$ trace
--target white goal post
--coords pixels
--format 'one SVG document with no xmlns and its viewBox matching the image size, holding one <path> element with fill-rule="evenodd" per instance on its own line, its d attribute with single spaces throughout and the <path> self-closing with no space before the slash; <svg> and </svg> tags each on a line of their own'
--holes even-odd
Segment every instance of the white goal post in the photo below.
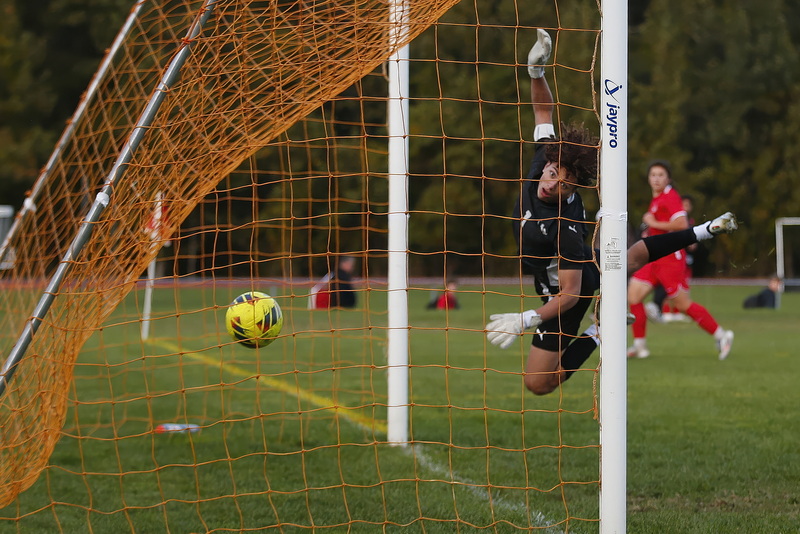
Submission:
<svg viewBox="0 0 800 534">
<path fill-rule="evenodd" d="M 600 241 L 601 294 L 600 322 L 603 326 L 600 348 L 599 396 L 600 436 L 600 534 L 622 534 L 626 531 L 627 405 L 626 310 L 627 260 L 627 143 L 628 7 L 624 0 L 602 0 L 601 40 L 600 114 L 601 124 L 600 178 Z"/>
</svg>

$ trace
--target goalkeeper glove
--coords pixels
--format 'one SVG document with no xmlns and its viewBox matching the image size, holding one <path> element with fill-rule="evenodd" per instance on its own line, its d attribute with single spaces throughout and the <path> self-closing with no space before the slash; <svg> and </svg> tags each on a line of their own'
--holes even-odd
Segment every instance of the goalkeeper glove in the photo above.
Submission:
<svg viewBox="0 0 800 534">
<path fill-rule="evenodd" d="M 542 29 L 537 29 L 537 41 L 530 50 L 528 56 L 528 70 L 530 77 L 536 79 L 544 76 L 544 66 L 549 59 L 551 53 L 552 45 L 551 39 L 548 33 Z"/>
<path fill-rule="evenodd" d="M 503 349 L 507 348 L 513 343 L 517 336 L 521 335 L 526 330 L 539 326 L 543 319 L 533 310 L 528 310 L 521 313 L 514 313 L 494 314 L 490 316 L 491 322 L 486 325 L 487 337 L 488 341 L 494 345 L 498 345 Z"/>
</svg>

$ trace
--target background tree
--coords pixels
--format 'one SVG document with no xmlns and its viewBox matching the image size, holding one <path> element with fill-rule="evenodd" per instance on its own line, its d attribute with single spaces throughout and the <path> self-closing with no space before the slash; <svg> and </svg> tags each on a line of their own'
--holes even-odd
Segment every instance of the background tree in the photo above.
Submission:
<svg viewBox="0 0 800 534">
<path fill-rule="evenodd" d="M 48 85 L 49 76 L 45 54 L 48 48 L 23 24 L 16 2 L 3 2 L 0 6 L 0 79 L 4 81 L 0 85 L 0 145 L 0 198 L 2 202 L 20 206 L 24 197 L 24 192 L 32 183 L 38 172 L 38 167 L 46 158 L 50 149 L 55 141 L 56 135 L 47 120 L 54 108 L 57 96 Z"/>
<path fill-rule="evenodd" d="M 25 195 L 49 157 L 57 140 L 64 129 L 66 120 L 71 116 L 102 58 L 132 6 L 128 0 L 45 0 L 34 2 L 23 0 L 1 0 L 0 5 L 0 88 L 0 202 L 20 208 Z"/>
<path fill-rule="evenodd" d="M 729 210 L 737 212 L 744 223 L 735 238 L 715 243 L 711 251 L 712 271 L 738 275 L 768 275 L 774 268 L 774 218 L 800 212 L 800 194 L 798 190 L 798 157 L 794 148 L 799 141 L 797 128 L 798 56 L 794 43 L 797 38 L 798 20 L 782 0 L 704 3 L 681 0 L 651 0 L 642 24 L 631 33 L 631 116 L 629 206 L 632 221 L 638 222 L 649 201 L 649 190 L 643 173 L 650 158 L 670 159 L 678 191 L 696 196 L 696 219 L 702 219 Z"/>
<path fill-rule="evenodd" d="M 700 219 L 731 209 L 744 221 L 737 238 L 713 243 L 707 274 L 765 276 L 774 270 L 774 218 L 800 214 L 800 125 L 800 68 L 796 46 L 800 39 L 800 4 L 786 0 L 721 0 L 699 3 L 688 0 L 651 0 L 631 6 L 630 25 L 629 216 L 637 225 L 650 197 L 643 171 L 651 158 L 670 159 L 679 191 L 696 197 L 695 218 Z M 512 0 L 460 3 L 412 44 L 412 91 L 409 188 L 411 216 L 410 249 L 424 259 L 435 250 L 449 250 L 448 266 L 459 274 L 509 274 L 516 249 L 507 218 L 533 153 L 529 82 L 524 64 L 535 33 L 515 27 L 582 28 L 587 31 L 552 32 L 557 44 L 553 57 L 558 119 L 596 125 L 595 100 L 599 85 L 599 70 L 591 62 L 599 24 L 596 1 L 584 0 L 526 5 L 524 10 Z M 133 4 L 130 0 L 1 0 L 0 5 L 0 195 L 0 202 L 19 207 L 57 140 L 103 56 Z M 385 81 L 378 71 L 287 134 L 292 140 L 311 127 L 317 140 L 336 133 L 340 144 L 332 160 L 326 148 L 267 152 L 254 162 L 266 182 L 249 190 L 264 200 L 279 194 L 271 179 L 294 171 L 309 176 L 307 216 L 334 225 L 337 235 L 314 229 L 292 242 L 296 255 L 302 246 L 334 253 L 385 249 L 385 200 L 377 191 L 385 191 L 385 105 L 378 99 L 386 94 Z M 287 242 L 268 228 L 258 234 L 265 254 L 282 254 Z M 321 256 L 291 266 L 296 275 L 323 270 Z M 242 222 L 251 215 L 235 208 L 242 199 L 231 201 L 226 220 Z M 249 237 L 238 235 L 222 245 L 234 251 L 250 245 Z M 584 194 L 590 218 L 597 206 L 596 195 Z M 421 273 L 427 264 L 412 259 L 412 268 Z M 333 117 L 335 126 L 326 132 L 323 119 Z M 271 260 L 259 264 L 259 269 L 273 270 Z M 267 202 L 266 215 L 277 204 Z M 367 156 L 354 156 L 365 147 Z M 332 191 L 337 205 L 328 202 Z"/>
</svg>

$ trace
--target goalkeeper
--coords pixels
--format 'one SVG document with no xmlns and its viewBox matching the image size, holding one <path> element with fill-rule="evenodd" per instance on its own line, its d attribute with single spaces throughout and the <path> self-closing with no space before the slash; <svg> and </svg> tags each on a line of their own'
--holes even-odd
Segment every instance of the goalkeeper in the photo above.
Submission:
<svg viewBox="0 0 800 534">
<path fill-rule="evenodd" d="M 506 349 L 526 330 L 536 329 L 527 359 L 524 382 L 527 388 L 535 394 L 542 395 L 552 392 L 586 361 L 599 343 L 596 325 L 592 325 L 577 338 L 578 330 L 599 286 L 599 273 L 592 251 L 585 243 L 588 231 L 579 188 L 592 186 L 597 180 L 598 139 L 583 127 L 561 124 L 561 139 L 556 139 L 552 121 L 554 102 L 543 69 L 550 56 L 551 40 L 546 31 L 539 29 L 537 41 L 528 54 L 528 69 L 531 79 L 531 91 L 535 120 L 534 138 L 539 144 L 514 211 L 514 232 L 518 240 L 524 273 L 533 275 L 538 293 L 544 302 L 540 307 L 522 312 L 491 315 L 486 328 L 488 341 Z M 647 263 L 717 234 L 736 230 L 735 216 L 727 213 L 710 222 L 684 230 L 646 238 L 635 243 L 628 251 L 628 272 L 632 273 Z"/>
</svg>

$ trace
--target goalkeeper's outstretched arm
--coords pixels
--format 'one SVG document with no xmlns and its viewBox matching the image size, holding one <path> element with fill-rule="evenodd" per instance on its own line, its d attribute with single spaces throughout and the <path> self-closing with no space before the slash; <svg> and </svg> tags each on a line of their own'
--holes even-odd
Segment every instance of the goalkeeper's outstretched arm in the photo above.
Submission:
<svg viewBox="0 0 800 534">
<path fill-rule="evenodd" d="M 574 270 L 559 270 L 559 279 L 560 291 L 539 308 L 528 310 L 523 312 L 494 314 L 490 316 L 490 321 L 485 327 L 488 341 L 504 349 L 508 347 L 522 334 L 527 330 L 531 330 L 539 326 L 543 321 L 553 319 L 574 306 L 578 303 L 581 286 L 582 273 L 580 269 Z"/>
<path fill-rule="evenodd" d="M 549 59 L 552 48 L 552 42 L 548 33 L 542 29 L 537 29 L 537 41 L 529 51 L 527 69 L 531 79 L 531 100 L 533 107 L 535 123 L 534 141 L 555 135 L 553 124 L 554 101 L 550 87 L 544 75 L 544 68 Z"/>
</svg>

